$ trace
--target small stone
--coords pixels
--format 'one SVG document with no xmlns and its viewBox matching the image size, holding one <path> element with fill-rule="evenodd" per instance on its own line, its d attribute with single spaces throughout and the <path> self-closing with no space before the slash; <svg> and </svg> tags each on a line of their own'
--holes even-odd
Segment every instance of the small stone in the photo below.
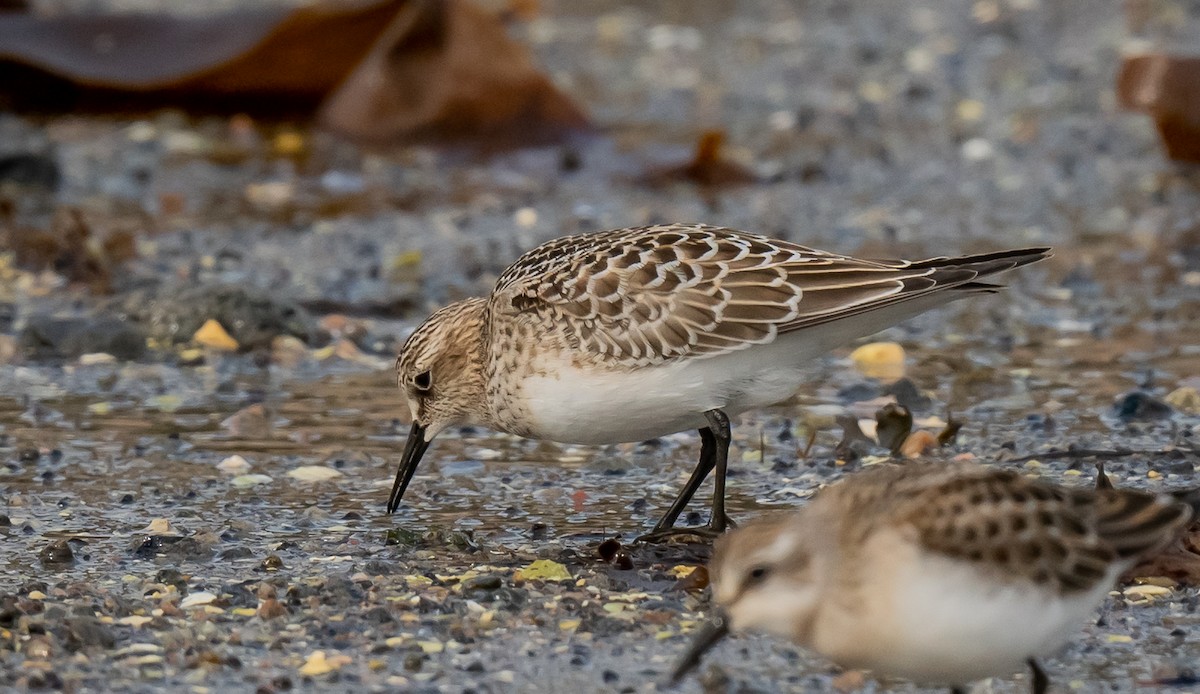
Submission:
<svg viewBox="0 0 1200 694">
<path fill-rule="evenodd" d="M 1161 586 L 1149 584 L 1144 584 L 1126 587 L 1122 592 L 1125 597 L 1135 600 L 1142 601 L 1150 601 L 1156 598 L 1172 595 L 1173 591 L 1169 588 Z"/>
<path fill-rule="evenodd" d="M 239 475 L 244 473 L 250 469 L 250 464 L 241 456 L 236 454 L 226 458 L 217 464 L 217 468 L 221 471 L 228 474 Z"/>
<path fill-rule="evenodd" d="M 341 655 L 336 655 L 331 658 L 327 657 L 325 651 L 321 650 L 317 650 L 308 656 L 305 663 L 299 670 L 300 674 L 306 676 L 320 676 L 334 671 L 353 661 L 349 656 Z"/>
<path fill-rule="evenodd" d="M 257 611 L 257 616 L 261 619 L 268 620 L 283 616 L 287 614 L 287 608 L 278 600 L 274 598 L 268 598 L 260 601 Z"/>
<path fill-rule="evenodd" d="M 230 484 L 236 488 L 246 488 L 270 483 L 274 480 L 269 476 L 261 474 L 247 474 L 236 476 L 230 480 Z"/>
<path fill-rule="evenodd" d="M 1170 417 L 1173 413 L 1172 406 L 1146 393 L 1139 391 L 1133 391 L 1121 397 L 1115 407 L 1117 416 L 1121 419 L 1127 421 L 1141 420 L 1139 421 L 1162 419 Z"/>
<path fill-rule="evenodd" d="M 598 549 L 599 556 L 606 562 L 611 562 L 621 548 L 621 544 L 616 538 L 609 538 L 599 544 Z"/>
<path fill-rule="evenodd" d="M 514 215 L 514 220 L 517 226 L 523 229 L 529 229 L 537 225 L 538 218 L 538 214 L 536 209 L 529 207 L 524 207 L 517 210 Z"/>
<path fill-rule="evenodd" d="M 973 138 L 962 144 L 961 153 L 965 160 L 977 162 L 984 161 L 991 158 L 994 154 L 994 148 L 990 141 L 982 138 Z"/>
<path fill-rule="evenodd" d="M 902 346 L 893 342 L 877 342 L 863 345 L 855 349 L 850 356 L 857 370 L 865 376 L 885 381 L 894 381 L 904 376 L 905 366 L 905 352 Z"/>
<path fill-rule="evenodd" d="M 155 518 L 141 531 L 153 535 L 179 535 L 178 531 L 171 525 L 169 520 L 165 518 Z"/>
<path fill-rule="evenodd" d="M 48 545 L 39 552 L 39 561 L 48 568 L 60 568 L 73 564 L 75 560 L 74 554 L 70 546 L 66 540 L 59 540 Z"/>
<path fill-rule="evenodd" d="M 1200 414 L 1200 391 L 1193 387 L 1185 386 L 1176 389 L 1164 397 L 1164 402 L 1177 410 L 1190 415 Z"/>
<path fill-rule="evenodd" d="M 112 648 L 116 642 L 115 636 L 111 630 L 94 617 L 78 617 L 65 620 L 68 631 L 68 637 L 67 646 L 72 650 L 79 650 L 83 648 L 98 647 L 106 649 Z"/>
<path fill-rule="evenodd" d="M 89 366 L 107 364 L 112 364 L 118 361 L 114 355 L 103 352 L 94 352 L 92 353 L 85 353 L 80 356 L 78 361 L 81 366 Z"/>
<path fill-rule="evenodd" d="M 903 444 L 900 449 L 900 453 L 903 457 L 915 459 L 938 447 L 938 440 L 937 436 L 927 430 L 922 429 L 913 432 L 905 439 Z"/>
<path fill-rule="evenodd" d="M 306 466 L 301 466 L 289 471 L 288 476 L 300 481 L 309 482 L 316 482 L 332 480 L 343 476 L 341 472 L 329 467 L 316 465 L 310 465 Z"/>
<path fill-rule="evenodd" d="M 91 403 L 86 407 L 89 413 L 99 416 L 104 416 L 110 414 L 112 411 L 112 403 L 105 401 Z"/>
<path fill-rule="evenodd" d="M 240 410 L 222 421 L 219 425 L 228 431 L 231 436 L 239 438 L 262 439 L 269 437 L 271 429 L 269 416 L 263 403 L 255 403 Z"/>
<path fill-rule="evenodd" d="M 549 559 L 535 560 L 527 566 L 517 571 L 514 576 L 514 581 L 539 580 L 552 581 L 569 580 L 573 577 L 564 565 Z"/>
<path fill-rule="evenodd" d="M 985 112 L 985 105 L 980 101 L 972 99 L 964 99 L 957 103 L 955 109 L 956 117 L 965 123 L 974 123 L 980 121 Z"/>
<path fill-rule="evenodd" d="M 286 368 L 295 368 L 305 361 L 309 357 L 307 346 L 297 337 L 290 335 L 276 335 L 271 342 L 271 361 L 277 365 Z"/>
<path fill-rule="evenodd" d="M 466 579 L 461 582 L 461 587 L 464 592 L 473 591 L 492 591 L 497 590 L 502 587 L 503 583 L 500 576 L 493 574 L 484 574 Z"/>
<path fill-rule="evenodd" d="M 181 609 L 187 609 L 210 604 L 217 599 L 217 595 L 210 592 L 203 591 L 192 593 L 185 597 L 179 605 Z"/>
<path fill-rule="evenodd" d="M 235 351 L 239 348 L 239 344 L 217 320 L 209 318 L 193 335 L 193 340 L 202 345 L 218 351 Z"/>
</svg>

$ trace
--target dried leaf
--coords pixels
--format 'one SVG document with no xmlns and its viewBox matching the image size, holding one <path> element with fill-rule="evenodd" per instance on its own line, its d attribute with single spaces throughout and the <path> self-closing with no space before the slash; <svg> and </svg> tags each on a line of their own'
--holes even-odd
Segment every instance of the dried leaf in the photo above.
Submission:
<svg viewBox="0 0 1200 694">
<path fill-rule="evenodd" d="M 1117 97 L 1122 108 L 1144 112 L 1152 116 L 1169 157 L 1177 161 L 1200 162 L 1200 57 L 1182 56 L 1163 53 L 1149 53 L 1137 55 L 1128 55 L 1123 58 L 1117 79 Z"/>
<path fill-rule="evenodd" d="M 588 127 L 586 115 L 537 69 L 527 48 L 510 39 L 500 19 L 464 0 L 363 0 L 237 10 L 215 15 L 142 14 L 52 15 L 13 14 L 0 16 L 0 98 L 18 110 L 49 112 L 145 111 L 170 106 L 206 113 L 249 114 L 262 119 L 314 114 L 322 126 L 358 141 L 386 144 L 412 140 L 482 142 L 491 147 L 525 145 L 554 139 Z M 287 157 L 303 156 L 306 143 L 291 136 L 275 142 L 274 151 Z"/>
<path fill-rule="evenodd" d="M 548 559 L 542 559 L 534 561 L 514 574 L 514 581 L 539 580 L 550 581 L 569 580 L 573 578 L 565 565 Z"/>
<path fill-rule="evenodd" d="M 669 183 L 676 180 L 682 179 L 704 186 L 721 186 L 755 182 L 758 178 L 753 172 L 741 164 L 730 160 L 723 153 L 725 134 L 721 130 L 712 130 L 702 133 L 698 140 L 692 160 L 680 165 L 670 166 L 650 171 L 646 177 L 651 184 Z"/>
</svg>

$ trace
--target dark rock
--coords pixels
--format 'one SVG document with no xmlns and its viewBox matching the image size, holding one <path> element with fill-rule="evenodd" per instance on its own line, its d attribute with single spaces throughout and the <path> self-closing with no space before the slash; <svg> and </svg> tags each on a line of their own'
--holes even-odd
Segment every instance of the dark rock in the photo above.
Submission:
<svg viewBox="0 0 1200 694">
<path fill-rule="evenodd" d="M 366 621 L 373 624 L 383 624 L 395 621 L 387 608 L 382 606 L 376 606 L 363 613 L 362 618 Z"/>
<path fill-rule="evenodd" d="M 28 687 L 32 690 L 44 689 L 53 690 L 63 690 L 64 683 L 61 677 L 53 671 L 33 673 L 28 680 Z"/>
<path fill-rule="evenodd" d="M 106 316 L 71 318 L 57 318 L 43 315 L 31 317 L 19 337 L 19 342 L 25 355 L 32 359 L 74 358 L 87 353 L 108 353 L 121 360 L 136 360 L 144 354 L 146 349 L 146 338 L 138 327 L 120 319 Z"/>
<path fill-rule="evenodd" d="M 889 404 L 876 412 L 876 438 L 880 446 L 888 448 L 896 456 L 912 430 L 913 418 L 909 410 L 903 406 L 896 404 Z"/>
<path fill-rule="evenodd" d="M 284 561 L 276 554 L 271 554 L 262 561 L 259 567 L 267 571 L 276 571 L 284 568 Z"/>
<path fill-rule="evenodd" d="M 187 580 L 179 570 L 171 568 L 164 568 L 155 573 L 154 581 L 162 584 L 175 586 L 178 591 L 182 594 L 187 594 Z"/>
<path fill-rule="evenodd" d="M 611 562 L 621 548 L 621 544 L 616 538 L 609 538 L 600 543 L 597 549 L 599 555 L 605 562 Z"/>
<path fill-rule="evenodd" d="M 843 387 L 837 392 L 837 398 L 844 403 L 865 401 L 878 397 L 881 392 L 880 385 L 877 381 L 871 380 L 853 383 Z"/>
<path fill-rule="evenodd" d="M 461 587 L 464 592 L 473 591 L 493 591 L 499 589 L 502 585 L 502 580 L 500 576 L 492 574 L 485 574 L 466 579 L 462 582 Z"/>
<path fill-rule="evenodd" d="M 1116 416 L 1125 421 L 1137 421 L 1156 420 L 1170 417 L 1174 412 L 1170 405 L 1142 391 L 1133 391 L 1121 397 L 1115 406 Z"/>
<path fill-rule="evenodd" d="M 226 550 L 220 553 L 219 558 L 221 560 L 233 560 L 251 558 L 255 555 L 252 550 L 246 547 L 235 547 Z"/>
<path fill-rule="evenodd" d="M 48 154 L 18 153 L 0 156 L 0 182 L 7 181 L 28 186 L 56 190 L 61 182 L 61 173 L 54 158 Z"/>
<path fill-rule="evenodd" d="M 374 559 L 366 562 L 363 566 L 363 571 L 369 575 L 378 576 L 383 576 L 390 575 L 395 572 L 396 568 L 393 562 L 384 561 L 382 560 Z"/>
<path fill-rule="evenodd" d="M 931 399 L 923 394 L 912 380 L 908 378 L 902 378 L 885 387 L 881 393 L 893 396 L 899 404 L 911 411 L 923 411 L 928 409 L 932 403 Z"/>
<path fill-rule="evenodd" d="M 66 540 L 60 540 L 50 544 L 41 550 L 38 555 L 41 562 L 46 568 L 53 569 L 60 569 L 69 566 L 74 563 L 75 557 L 70 545 Z"/>
<path fill-rule="evenodd" d="M 66 642 L 67 648 L 73 651 L 94 647 L 109 649 L 115 645 L 116 641 L 114 633 L 106 626 L 94 617 L 74 617 L 67 619 L 64 623 L 67 629 Z"/>
<path fill-rule="evenodd" d="M 359 586 L 344 575 L 333 575 L 326 578 L 319 593 L 322 603 L 328 606 L 347 607 L 356 606 L 362 601 L 363 593 Z"/>
<path fill-rule="evenodd" d="M 201 542 L 195 538 L 163 535 L 144 535 L 135 541 L 132 549 L 135 557 L 147 559 L 158 557 L 164 557 L 176 560 L 206 560 L 211 557 L 212 549 L 210 545 Z"/>
</svg>

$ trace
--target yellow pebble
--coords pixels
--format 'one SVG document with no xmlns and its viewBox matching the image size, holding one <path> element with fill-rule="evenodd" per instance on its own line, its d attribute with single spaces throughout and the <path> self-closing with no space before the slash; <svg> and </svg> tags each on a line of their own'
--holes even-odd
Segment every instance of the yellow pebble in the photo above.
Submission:
<svg viewBox="0 0 1200 694">
<path fill-rule="evenodd" d="M 193 334 L 193 339 L 200 344 L 221 351 L 236 351 L 239 347 L 238 343 L 216 319 L 209 319 Z"/>
<path fill-rule="evenodd" d="M 902 346 L 893 342 L 876 342 L 863 345 L 854 350 L 850 356 L 857 370 L 865 376 L 887 381 L 894 381 L 904 376 L 905 368 L 905 352 Z"/>
</svg>

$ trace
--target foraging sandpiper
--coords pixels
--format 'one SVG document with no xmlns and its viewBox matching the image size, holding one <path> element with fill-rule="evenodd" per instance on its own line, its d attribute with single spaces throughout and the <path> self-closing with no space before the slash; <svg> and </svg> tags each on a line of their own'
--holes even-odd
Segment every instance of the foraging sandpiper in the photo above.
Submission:
<svg viewBox="0 0 1200 694">
<path fill-rule="evenodd" d="M 394 513 L 430 441 L 447 426 L 476 424 L 531 438 L 581 444 L 606 444 L 644 440 L 697 428 L 703 441 L 699 461 L 686 484 L 648 537 L 660 537 L 681 530 L 720 534 L 729 524 L 724 507 L 724 486 L 730 436 L 729 415 L 787 400 L 802 386 L 805 362 L 843 343 L 880 330 L 956 298 L 998 289 L 977 279 L 1045 258 L 1047 248 L 1032 248 L 952 258 L 905 261 L 860 260 L 726 228 L 697 225 L 662 225 L 571 236 L 552 240 L 524 254 L 500 276 L 490 296 L 459 301 L 434 313 L 407 339 L 397 360 L 397 383 L 406 396 L 414 420 L 386 510 Z M 716 473 L 711 518 L 704 528 L 672 530 L 686 504 L 713 469 Z"/>
<path fill-rule="evenodd" d="M 1056 652 L 1099 606 L 1118 577 L 1143 557 L 1168 545 L 1194 514 L 1193 506 L 1170 495 L 1120 489 L 1064 488 L 979 464 L 953 465 L 914 463 L 906 466 L 884 465 L 852 475 L 818 493 L 806 507 L 757 520 L 718 539 L 709 572 L 718 615 L 699 633 L 673 674 L 676 681 L 698 664 L 701 655 L 730 631 L 759 630 L 793 640 L 842 666 L 932 684 L 946 684 L 963 693 L 968 682 L 991 676 L 1008 676 L 1026 666 L 1032 669 L 1032 692 L 1043 694 L 1049 681 L 1035 659 Z"/>
</svg>

